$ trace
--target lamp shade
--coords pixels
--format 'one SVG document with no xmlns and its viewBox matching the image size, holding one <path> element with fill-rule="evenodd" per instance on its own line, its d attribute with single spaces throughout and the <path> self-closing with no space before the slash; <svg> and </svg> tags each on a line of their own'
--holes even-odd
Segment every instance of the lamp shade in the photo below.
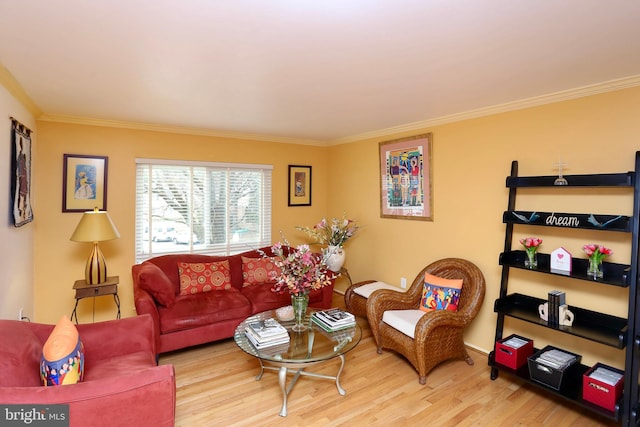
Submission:
<svg viewBox="0 0 640 427">
<path fill-rule="evenodd" d="M 72 235 L 70 239 L 71 241 L 82 242 L 97 242 L 115 239 L 120 237 L 119 233 L 116 228 L 107 212 L 97 210 L 85 212 Z"/>
</svg>

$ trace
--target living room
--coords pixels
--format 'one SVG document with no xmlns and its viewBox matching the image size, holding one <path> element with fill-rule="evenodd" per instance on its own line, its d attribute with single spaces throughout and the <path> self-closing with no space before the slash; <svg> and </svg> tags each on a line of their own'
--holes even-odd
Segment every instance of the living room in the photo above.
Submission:
<svg viewBox="0 0 640 427">
<path fill-rule="evenodd" d="M 89 246 L 69 240 L 82 214 L 61 212 L 63 154 L 108 156 L 108 211 L 122 237 L 99 244 L 108 262 L 110 274 L 118 275 L 122 317 L 135 316 L 130 270 L 135 258 L 135 160 L 141 158 L 273 164 L 272 233 L 274 242 L 281 239 L 281 231 L 294 245 L 308 240 L 295 226 L 316 224 L 321 218 L 346 215 L 357 220 L 362 228 L 346 247 L 348 272 L 354 282 L 373 278 L 399 287 L 402 276 L 410 281 L 426 264 L 444 257 L 461 257 L 476 263 L 486 277 L 487 289 L 483 308 L 465 334 L 465 343 L 486 354 L 493 349 L 496 318 L 492 305 L 499 293 L 501 274 L 498 258 L 504 247 L 503 212 L 507 207 L 508 191 L 504 184 L 513 160 L 519 161 L 521 175 L 556 175 L 559 161 L 568 163 L 565 174 L 607 173 L 633 171 L 640 125 L 640 75 L 626 76 L 592 85 L 576 85 L 569 90 L 438 120 L 421 122 L 421 126 L 370 131 L 355 139 L 314 143 L 293 138 L 263 138 L 203 130 L 56 115 L 41 115 L 10 70 L 0 72 L 0 112 L 4 118 L 15 117 L 33 131 L 32 166 L 32 202 L 35 221 L 15 229 L 7 218 L 0 232 L 3 243 L 0 259 L 0 318 L 15 319 L 20 309 L 32 322 L 53 323 L 74 309 L 73 283 L 82 277 Z M 432 133 L 432 177 L 433 217 L 430 222 L 380 217 L 380 175 L 379 142 Z M 598 290 L 595 286 L 561 281 L 559 285 L 569 289 L 570 303 L 595 310 L 606 306 L 611 313 L 625 318 L 627 306 L 622 290 Z M 313 173 L 311 206 L 288 206 L 288 165 L 310 165 Z M 565 342 L 588 363 L 600 362 L 619 367 L 624 365 L 624 354 L 570 336 Z M 79 306 L 79 323 L 114 319 L 113 300 L 102 298 Z M 576 257 L 584 257 L 579 248 L 590 241 L 577 234 L 561 233 L 544 237 L 545 250 L 565 247 Z M 611 262 L 627 263 L 631 253 L 623 237 L 613 237 Z M 591 199 L 580 195 L 563 200 L 562 212 L 588 212 Z M 630 215 L 632 195 L 607 200 L 607 211 Z M 536 290 L 535 279 L 521 272 L 511 274 L 514 289 Z M 10 163 L 10 120 L 3 125 L 5 140 L 0 156 L 8 170 Z M 558 340 L 554 331 L 531 330 L 531 338 L 541 343 Z M 8 173 L 0 177 L 2 200 L 10 201 L 10 178 Z M 535 210 L 550 199 L 545 194 L 537 194 L 535 202 L 517 208 Z M 341 277 L 335 287 L 343 291 L 348 283 Z M 531 291 L 546 294 L 547 288 Z"/>
</svg>

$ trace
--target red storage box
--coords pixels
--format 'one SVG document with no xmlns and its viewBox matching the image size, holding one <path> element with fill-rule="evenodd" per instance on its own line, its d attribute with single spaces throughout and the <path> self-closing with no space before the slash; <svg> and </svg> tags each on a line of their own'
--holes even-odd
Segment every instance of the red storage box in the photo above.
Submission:
<svg viewBox="0 0 640 427">
<path fill-rule="evenodd" d="M 533 340 L 513 334 L 508 337 L 496 342 L 495 349 L 495 362 L 512 369 L 516 370 L 527 363 L 527 359 L 533 352 Z M 516 349 L 511 344 L 510 340 L 525 341 L 526 343 Z"/>
<path fill-rule="evenodd" d="M 597 363 L 583 375 L 583 399 L 614 412 L 616 403 L 622 395 L 624 382 L 624 372 L 618 369 Z M 598 379 L 590 376 L 597 368 L 603 368 L 607 370 L 621 375 L 620 379 L 613 385 L 609 384 Z"/>
</svg>

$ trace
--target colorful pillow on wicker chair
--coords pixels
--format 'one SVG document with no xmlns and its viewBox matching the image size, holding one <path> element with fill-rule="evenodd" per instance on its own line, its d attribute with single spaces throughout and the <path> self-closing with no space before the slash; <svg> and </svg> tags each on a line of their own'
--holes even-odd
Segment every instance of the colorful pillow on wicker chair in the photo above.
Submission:
<svg viewBox="0 0 640 427">
<path fill-rule="evenodd" d="M 275 282 L 273 276 L 282 270 L 274 264 L 275 257 L 261 258 L 254 258 L 242 257 L 243 287 L 254 285 L 267 284 L 274 284 Z"/>
<path fill-rule="evenodd" d="M 43 347 L 42 353 L 40 373 L 44 386 L 52 386 L 74 384 L 83 380 L 84 372 L 84 348 L 75 325 L 64 315 L 53 329 Z"/>
<path fill-rule="evenodd" d="M 446 310 L 451 311 L 457 311 L 459 301 L 463 282 L 463 279 L 447 279 L 425 273 L 424 286 L 420 305 L 420 309 L 424 311 Z"/>
<path fill-rule="evenodd" d="M 180 295 L 189 295 L 203 292 L 231 290 L 231 277 L 229 264 L 228 260 L 208 263 L 191 263 L 179 262 L 178 264 L 180 283 Z"/>
</svg>

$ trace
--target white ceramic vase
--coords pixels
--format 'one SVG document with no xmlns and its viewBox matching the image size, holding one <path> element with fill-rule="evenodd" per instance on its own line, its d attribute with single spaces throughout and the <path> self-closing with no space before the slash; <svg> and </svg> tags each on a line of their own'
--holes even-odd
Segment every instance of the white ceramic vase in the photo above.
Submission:
<svg viewBox="0 0 640 427">
<path fill-rule="evenodd" d="M 331 271 L 335 272 L 339 272 L 343 265 L 345 261 L 345 253 L 344 249 L 338 246 L 328 246 L 326 250 L 326 256 L 327 254 L 326 262 L 327 266 Z"/>
</svg>

